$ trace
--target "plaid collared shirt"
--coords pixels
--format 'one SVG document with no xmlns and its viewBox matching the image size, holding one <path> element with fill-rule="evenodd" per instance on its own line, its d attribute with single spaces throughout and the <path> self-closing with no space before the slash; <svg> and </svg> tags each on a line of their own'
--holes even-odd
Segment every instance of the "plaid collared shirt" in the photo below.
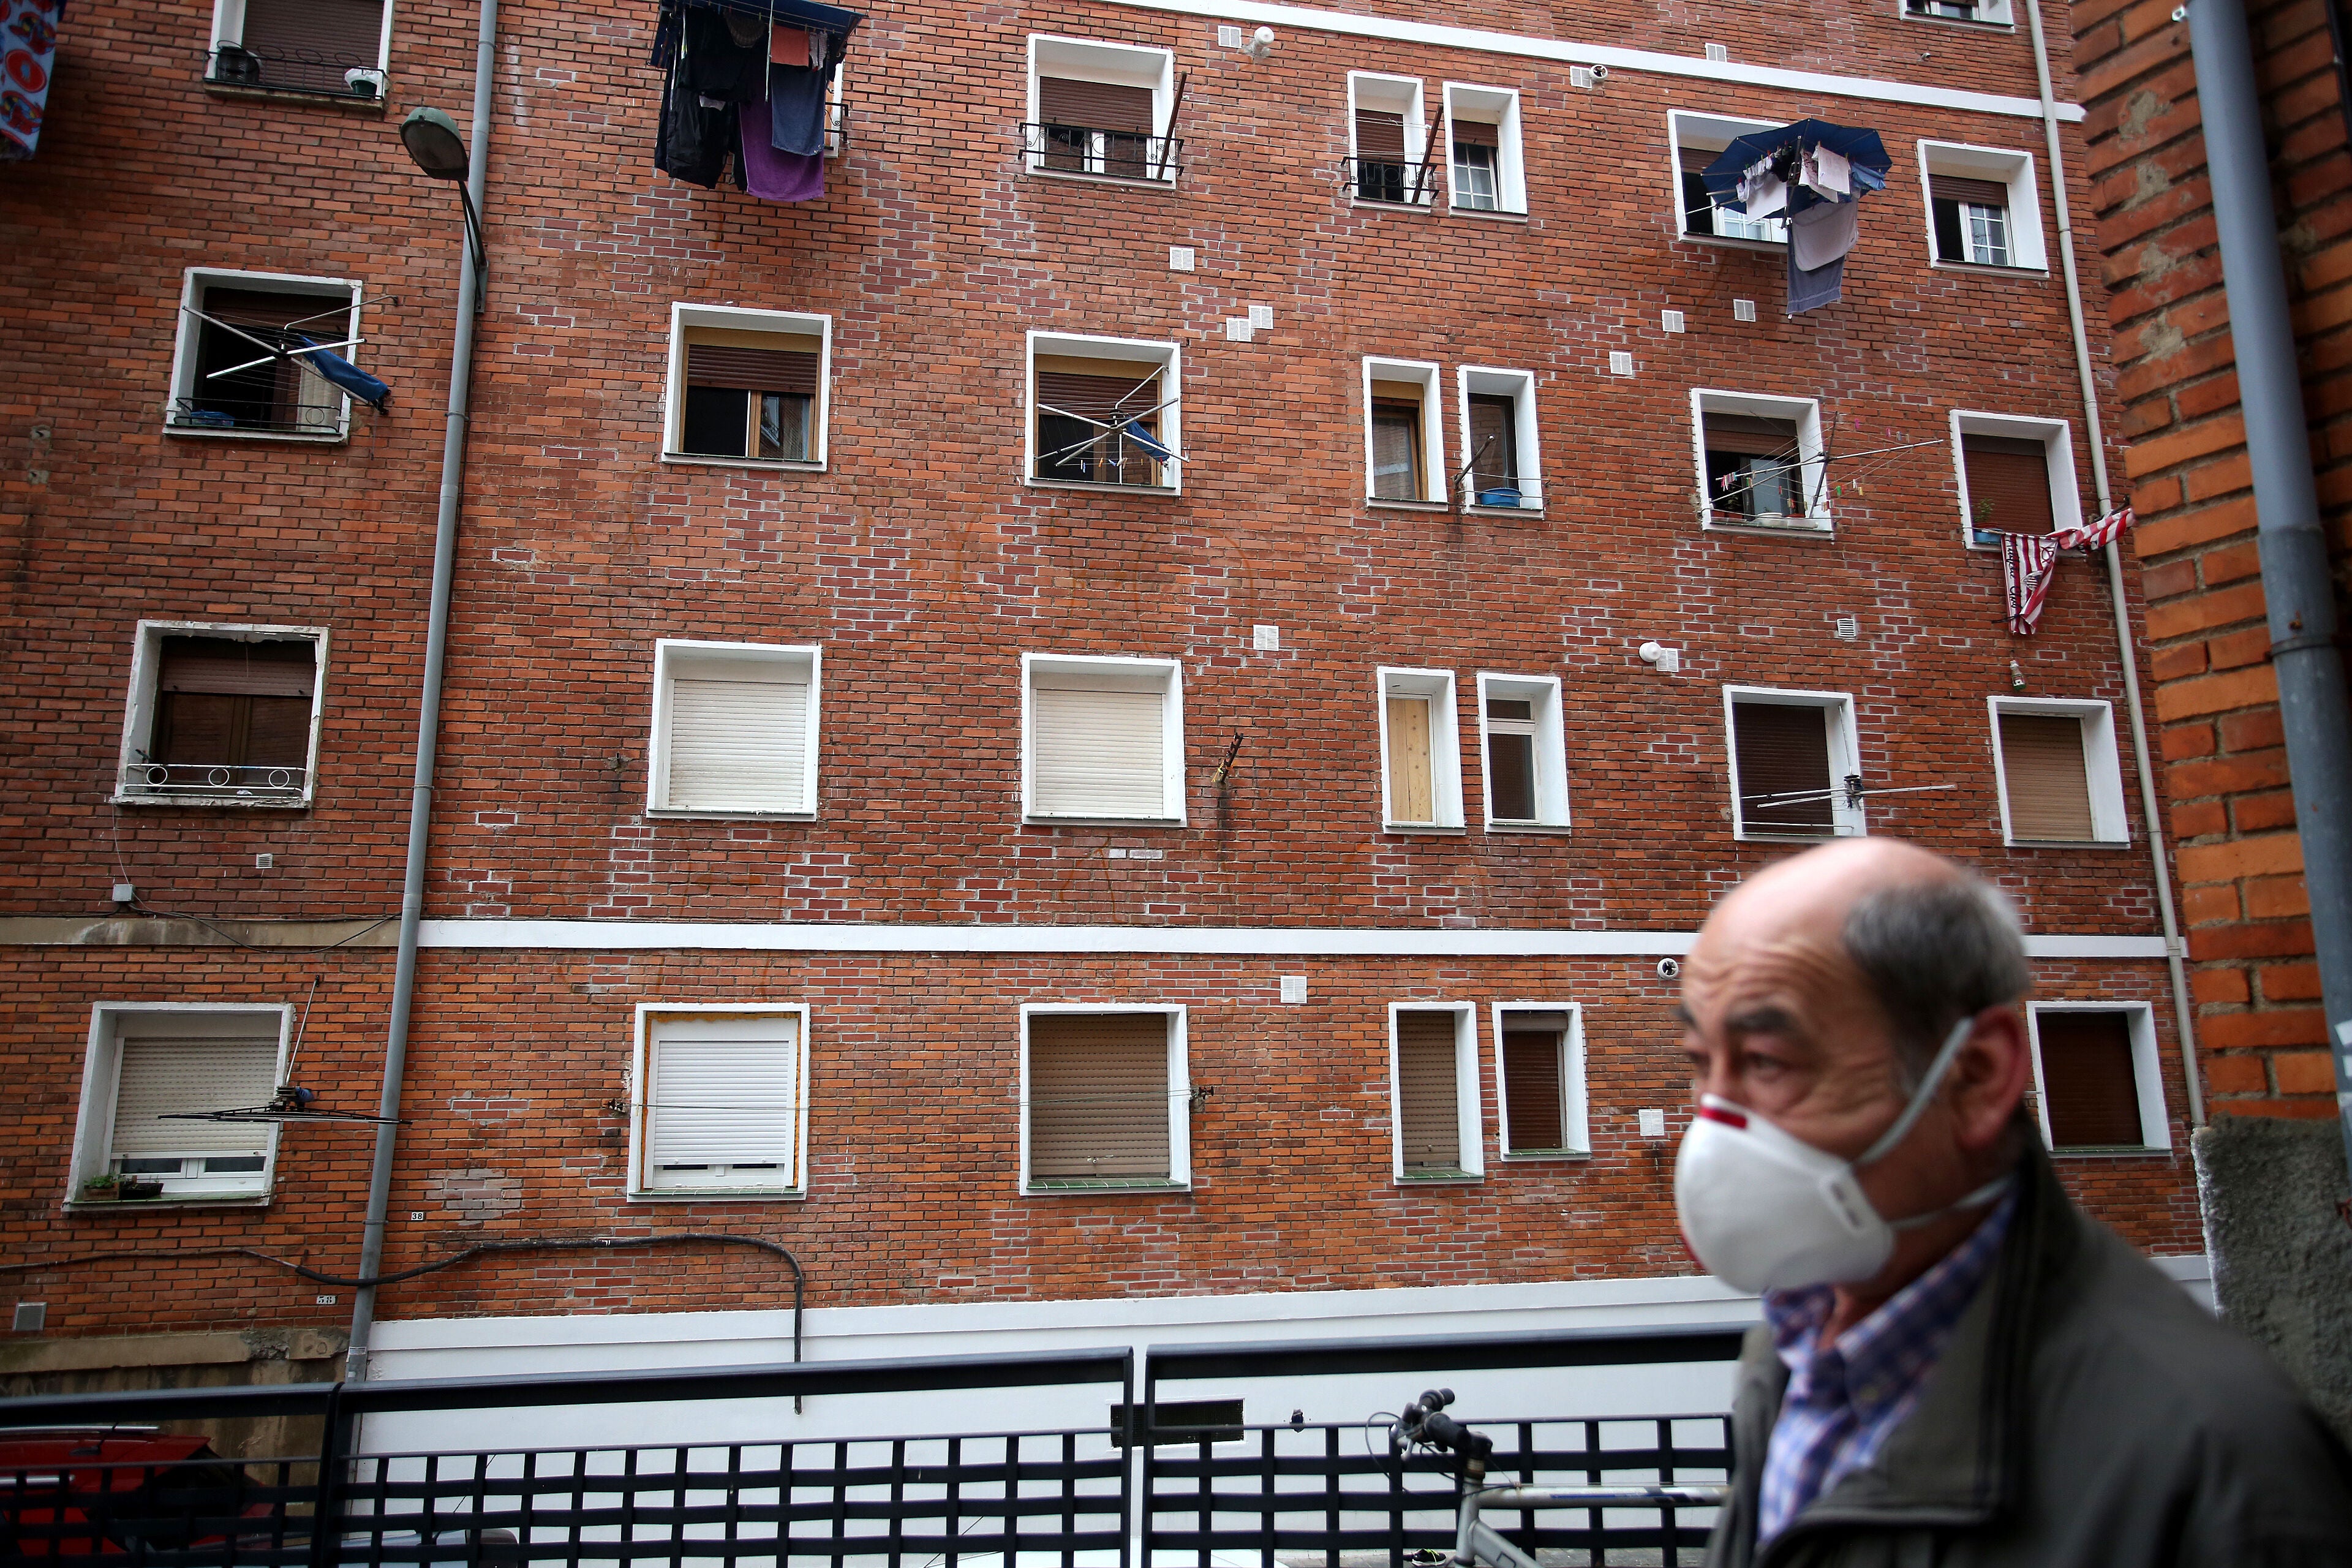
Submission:
<svg viewBox="0 0 2352 1568">
<path fill-rule="evenodd" d="M 1968 1238 L 1826 1348 L 1817 1341 L 1832 1308 L 1833 1290 L 1827 1286 L 1764 1294 L 1762 1305 L 1777 1352 L 1791 1373 L 1781 1408 L 1769 1437 L 1760 1485 L 1759 1544 L 1779 1534 L 1804 1508 L 1850 1473 L 1866 1467 L 1916 1404 L 1961 1316 L 1990 1273 L 2017 1205 L 2013 1189 Z"/>
</svg>

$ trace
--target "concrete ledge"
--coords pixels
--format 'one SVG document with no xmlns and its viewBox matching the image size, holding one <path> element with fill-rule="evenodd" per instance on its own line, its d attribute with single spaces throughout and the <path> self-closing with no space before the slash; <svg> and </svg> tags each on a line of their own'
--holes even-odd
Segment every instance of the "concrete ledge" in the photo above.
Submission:
<svg viewBox="0 0 2352 1568">
<path fill-rule="evenodd" d="M 60 917 L 0 917 L 0 946 L 78 945 L 136 947 L 207 947 L 316 948 L 320 947 L 390 948 L 396 945 L 398 926 L 396 915 L 377 920 L 289 921 L 221 920 L 209 921 L 142 916 Z"/>
<path fill-rule="evenodd" d="M 330 1359 L 341 1353 L 347 1335 L 340 1330 L 309 1328 L 225 1332 L 73 1337 L 0 1343 L 0 1376 L 147 1368 L 234 1364 L 257 1361 L 310 1361 Z"/>
</svg>

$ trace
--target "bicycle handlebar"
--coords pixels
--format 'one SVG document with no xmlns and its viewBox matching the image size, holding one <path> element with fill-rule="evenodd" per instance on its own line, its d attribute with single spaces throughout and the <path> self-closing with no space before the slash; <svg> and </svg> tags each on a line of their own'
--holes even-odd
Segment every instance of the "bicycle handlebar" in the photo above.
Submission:
<svg viewBox="0 0 2352 1568">
<path fill-rule="evenodd" d="M 1441 1412 L 1454 1400 L 1452 1389 L 1430 1390 L 1406 1405 L 1396 1426 L 1393 1445 L 1400 1453 L 1418 1442 L 1461 1455 L 1464 1475 L 1472 1484 L 1483 1479 L 1494 1445 L 1491 1438 L 1472 1430 Z"/>
</svg>

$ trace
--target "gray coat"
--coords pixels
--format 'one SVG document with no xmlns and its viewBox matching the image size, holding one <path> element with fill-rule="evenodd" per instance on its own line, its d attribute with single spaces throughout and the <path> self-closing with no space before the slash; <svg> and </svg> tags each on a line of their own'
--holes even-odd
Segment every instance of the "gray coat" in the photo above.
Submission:
<svg viewBox="0 0 2352 1568">
<path fill-rule="evenodd" d="M 1762 1326 L 1749 1332 L 1739 1368 L 1733 1424 L 1734 1488 L 1709 1544 L 1710 1568 L 1969 1568 L 1991 1564 L 2082 1568 L 2300 1568 L 2352 1564 L 2352 1458 L 2261 1351 L 2211 1317 L 2115 1234 L 2074 1207 L 2038 1148 L 2023 1163 L 2024 1193 L 1995 1270 L 1967 1311 L 1910 1415 L 1887 1438 L 1874 1460 L 1808 1505 L 1759 1554 L 1755 1542 L 1761 1460 L 1789 1377 Z"/>
</svg>

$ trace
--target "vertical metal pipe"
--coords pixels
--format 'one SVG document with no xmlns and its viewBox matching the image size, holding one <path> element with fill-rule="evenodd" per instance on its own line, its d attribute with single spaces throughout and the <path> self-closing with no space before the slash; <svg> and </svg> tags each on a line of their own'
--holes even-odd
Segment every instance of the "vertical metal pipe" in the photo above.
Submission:
<svg viewBox="0 0 2352 1568">
<path fill-rule="evenodd" d="M 469 237 L 461 248 L 461 265 L 448 390 L 425 664 L 423 674 L 394 995 L 392 1000 L 379 1111 L 386 1120 L 377 1129 L 358 1273 L 362 1280 L 373 1280 L 381 1271 L 398 1125 L 415 975 L 429 839 L 441 696 L 465 462 L 472 354 L 482 280 Z M 482 210 L 491 122 L 498 0 L 480 0 L 467 190 L 477 212 Z M 344 1371 L 347 1382 L 366 1381 L 377 1292 L 373 1283 L 358 1286 Z"/>
<path fill-rule="evenodd" d="M 2191 1127 L 2203 1126 L 2206 1117 L 2196 1042 L 2194 1008 L 2186 970 L 2186 950 L 2178 916 L 2162 816 L 2137 666 L 2137 648 L 2117 543 L 2109 541 L 2104 552 L 2140 795 L 2164 941 Z M 2058 244 L 2096 494 L 2102 517 L 2113 511 L 2114 502 L 2105 456 L 2104 431 L 2082 305 L 2056 107 L 2038 0 L 2026 0 L 2053 190 Z"/>
<path fill-rule="evenodd" d="M 2352 724 L 2327 548 L 2319 514 L 2252 49 L 2242 0 L 2190 0 L 2189 18 L 2199 103 L 2257 514 L 2258 552 L 2324 1008 L 2347 1163 L 2352 1165 Z"/>
</svg>

